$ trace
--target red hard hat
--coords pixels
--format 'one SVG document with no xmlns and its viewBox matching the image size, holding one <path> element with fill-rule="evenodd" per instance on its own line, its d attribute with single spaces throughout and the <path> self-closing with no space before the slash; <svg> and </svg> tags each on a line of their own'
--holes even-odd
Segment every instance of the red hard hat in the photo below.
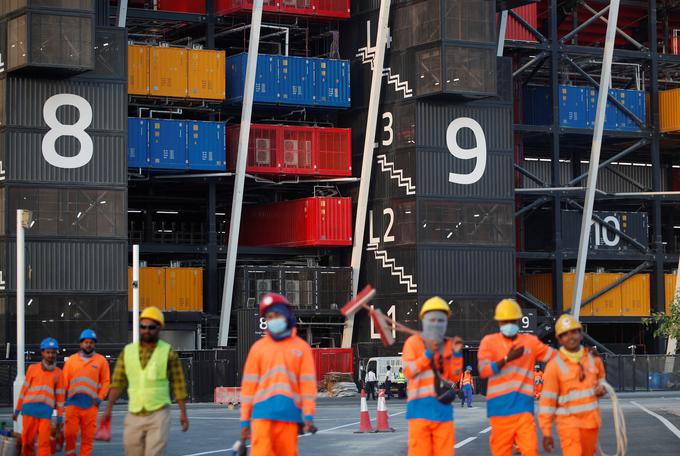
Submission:
<svg viewBox="0 0 680 456">
<path fill-rule="evenodd" d="M 277 293 L 268 293 L 261 298 L 259 305 L 259 310 L 260 316 L 264 317 L 266 312 L 269 307 L 275 305 L 279 304 L 283 304 L 291 308 L 292 307 L 288 300 L 282 295 Z"/>
</svg>

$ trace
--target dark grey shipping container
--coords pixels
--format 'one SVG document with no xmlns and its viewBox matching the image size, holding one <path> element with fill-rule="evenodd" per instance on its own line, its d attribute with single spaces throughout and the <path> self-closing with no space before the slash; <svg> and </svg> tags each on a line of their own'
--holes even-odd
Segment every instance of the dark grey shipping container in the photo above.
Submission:
<svg viewBox="0 0 680 456">
<path fill-rule="evenodd" d="M 127 264 L 128 248 L 127 241 L 92 242 L 83 242 L 60 240 L 26 240 L 26 262 L 27 266 L 26 287 L 27 292 L 40 291 L 56 293 L 77 292 L 85 292 L 105 294 L 114 293 L 125 293 L 127 289 Z M 9 291 L 16 290 L 16 240 L 8 239 L 0 245 L 0 268 Z"/>
<path fill-rule="evenodd" d="M 253 344 L 259 340 L 266 332 L 266 324 L 259 314 L 258 309 L 241 309 L 234 312 L 232 316 L 236 321 L 238 342 L 236 346 L 237 354 L 237 363 L 239 375 L 237 384 L 240 385 L 241 377 L 248 353 Z"/>
<path fill-rule="evenodd" d="M 94 78 L 127 82 L 127 30 L 116 27 L 97 27 L 95 35 L 94 52 L 94 70 L 83 73 L 78 75 L 78 79 L 87 79 Z"/>
<path fill-rule="evenodd" d="M 366 245 L 374 245 L 380 248 L 387 248 L 396 246 L 415 245 L 417 241 L 417 228 L 419 221 L 416 198 L 406 198 L 383 200 L 373 200 L 369 203 L 366 224 L 366 233 L 364 238 Z"/>
<path fill-rule="evenodd" d="M 125 133 L 127 128 L 127 85 L 123 82 L 83 80 L 73 78 L 61 80 L 55 80 L 21 77 L 10 75 L 5 80 L 5 96 L 0 95 L 0 99 L 5 103 L 6 114 L 4 119 L 0 119 L 2 126 L 43 129 L 47 131 L 48 125 L 44 122 L 43 113 L 44 102 L 54 95 L 61 94 L 70 94 L 85 98 L 92 110 L 92 124 L 86 128 L 86 132 L 100 131 Z M 58 118 L 60 122 L 67 125 L 76 123 L 80 117 L 78 110 L 71 106 L 64 106 L 58 110 Z"/>
<path fill-rule="evenodd" d="M 415 148 L 409 148 L 395 151 L 385 151 L 381 150 L 375 153 L 372 171 L 373 177 L 371 183 L 371 198 L 376 200 L 402 198 L 409 197 L 413 197 L 419 194 L 417 185 L 416 160 L 417 152 Z"/>
<path fill-rule="evenodd" d="M 419 288 L 419 277 L 417 269 L 417 258 L 418 254 L 415 246 L 398 247 L 383 243 L 376 248 L 365 248 L 363 254 L 360 285 L 365 284 L 371 284 L 380 294 L 399 295 L 406 297 L 417 296 Z"/>
<path fill-rule="evenodd" d="M 649 245 L 649 233 L 648 214 L 643 212 L 629 212 L 595 211 L 594 214 L 646 247 Z M 598 223 L 590 227 L 589 248 L 592 251 L 640 251 L 636 247 L 613 231 Z M 582 218 L 582 213 L 578 211 L 562 211 L 562 245 L 565 250 L 578 250 Z M 527 231 L 531 231 L 531 227 L 527 227 Z"/>
<path fill-rule="evenodd" d="M 11 14 L 21 12 L 27 8 L 47 10 L 62 10 L 88 12 L 92 12 L 94 8 L 93 0 L 5 0 L 0 3 L 0 16 L 7 14 Z"/>
<path fill-rule="evenodd" d="M 42 143 L 45 132 L 8 128 L 0 133 L 0 158 L 5 171 L 5 182 L 15 182 L 67 184 L 71 186 L 86 185 L 127 187 L 127 152 L 126 148 L 127 138 L 123 133 L 91 133 L 93 152 L 90 161 L 80 168 L 64 168 L 56 167 L 47 162 L 43 154 Z M 57 153 L 65 157 L 74 156 L 74 151 L 80 151 L 80 145 L 74 137 L 66 136 L 57 140 L 55 149 Z"/>
</svg>

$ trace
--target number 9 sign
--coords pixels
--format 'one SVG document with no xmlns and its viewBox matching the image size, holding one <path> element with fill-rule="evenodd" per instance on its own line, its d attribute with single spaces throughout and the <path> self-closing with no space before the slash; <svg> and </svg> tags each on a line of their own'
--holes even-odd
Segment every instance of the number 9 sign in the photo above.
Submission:
<svg viewBox="0 0 680 456">
<path fill-rule="evenodd" d="M 464 160 L 476 159 L 476 163 L 472 172 L 468 174 L 449 173 L 449 182 L 457 184 L 468 185 L 473 184 L 480 180 L 485 172 L 487 157 L 487 150 L 486 141 L 483 129 L 479 123 L 473 119 L 465 117 L 454 119 L 447 128 L 446 137 L 447 146 L 451 154 L 455 157 Z M 457 140 L 457 133 L 464 128 L 470 129 L 473 133 L 476 141 L 476 146 L 472 148 L 466 149 L 461 148 Z"/>
</svg>

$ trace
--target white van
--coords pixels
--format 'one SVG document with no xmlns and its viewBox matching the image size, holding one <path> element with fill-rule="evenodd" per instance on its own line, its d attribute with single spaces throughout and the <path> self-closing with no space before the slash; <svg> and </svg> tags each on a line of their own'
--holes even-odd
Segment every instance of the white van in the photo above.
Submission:
<svg viewBox="0 0 680 456">
<path fill-rule="evenodd" d="M 402 366 L 402 359 L 398 356 L 393 356 L 391 357 L 375 357 L 369 359 L 363 374 L 364 376 L 359 380 L 364 381 L 366 372 L 373 370 L 376 374 L 378 380 L 378 384 L 382 385 L 385 381 L 387 373 L 387 366 L 389 365 L 395 377 Z"/>
</svg>

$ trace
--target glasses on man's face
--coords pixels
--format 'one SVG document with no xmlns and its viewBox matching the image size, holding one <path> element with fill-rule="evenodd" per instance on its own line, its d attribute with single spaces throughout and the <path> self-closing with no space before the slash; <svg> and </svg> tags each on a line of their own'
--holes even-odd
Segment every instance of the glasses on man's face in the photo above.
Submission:
<svg viewBox="0 0 680 456">
<path fill-rule="evenodd" d="M 139 327 L 142 330 L 146 330 L 155 331 L 160 326 L 156 325 L 152 324 L 153 325 L 144 325 L 140 324 Z"/>
</svg>

